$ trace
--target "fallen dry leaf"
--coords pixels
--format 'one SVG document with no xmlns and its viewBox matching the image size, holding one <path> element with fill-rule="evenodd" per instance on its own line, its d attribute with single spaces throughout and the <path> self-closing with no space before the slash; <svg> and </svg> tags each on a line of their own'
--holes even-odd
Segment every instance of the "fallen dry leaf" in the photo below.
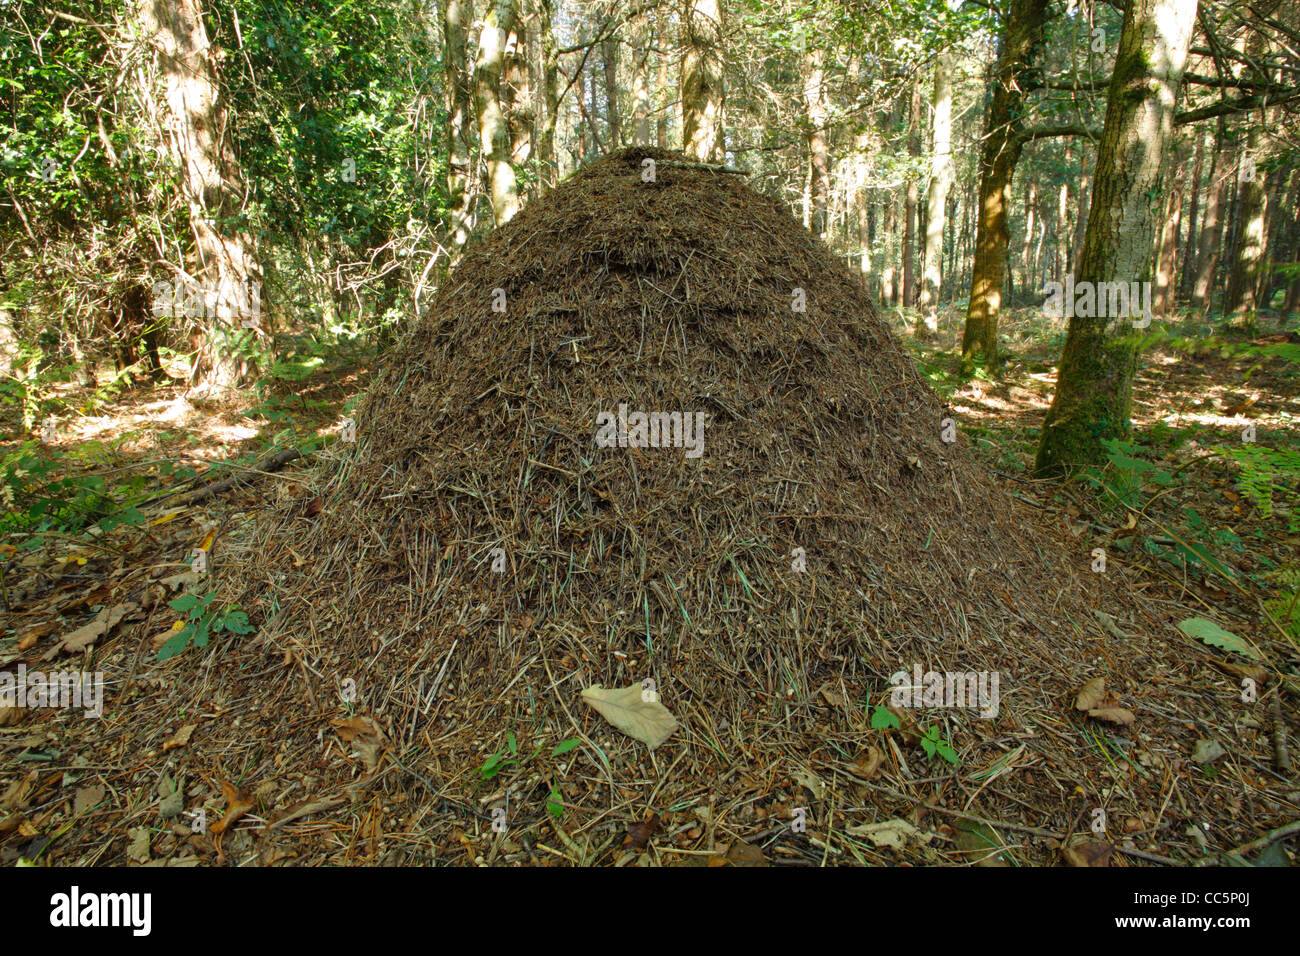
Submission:
<svg viewBox="0 0 1300 956">
<path fill-rule="evenodd" d="M 738 841 L 730 846 L 725 855 L 719 854 L 714 854 L 708 857 L 707 867 L 722 867 L 726 866 L 743 867 L 766 867 L 770 865 L 759 848 L 743 841 Z"/>
<path fill-rule="evenodd" d="M 1265 667 L 1258 665 L 1244 665 L 1226 661 L 1214 660 L 1214 664 L 1225 672 L 1241 679 L 1251 679 L 1257 686 L 1261 686 L 1267 681 L 1269 672 Z"/>
<path fill-rule="evenodd" d="M 58 630 L 58 621 L 49 621 L 29 628 L 18 640 L 17 649 L 21 651 L 26 651 L 33 647 L 42 638 Z"/>
<path fill-rule="evenodd" d="M 1203 738 L 1196 741 L 1192 755 L 1192 760 L 1201 764 L 1211 763 L 1227 755 L 1225 748 L 1216 740 L 1209 738 Z"/>
<path fill-rule="evenodd" d="M 127 615 L 139 608 L 135 602 L 128 601 L 115 606 L 101 610 L 92 621 L 64 636 L 61 642 L 45 655 L 45 659 L 49 659 L 61 651 L 72 653 L 80 652 L 106 634 Z"/>
<path fill-rule="evenodd" d="M 196 724 L 190 724 L 182 727 L 164 742 L 163 747 L 164 752 L 172 749 L 186 746 L 189 742 L 192 735 L 197 726 Z"/>
<path fill-rule="evenodd" d="M 650 838 L 659 827 L 659 817 L 657 813 L 652 813 L 645 821 L 629 825 L 627 834 L 623 844 L 624 848 L 638 850 L 643 849 Z"/>
<path fill-rule="evenodd" d="M 895 818 L 890 820 L 876 823 L 855 825 L 847 828 L 846 832 L 850 835 L 867 839 L 876 847 L 889 847 L 902 848 L 909 842 L 927 844 L 935 835 L 928 833 L 924 833 L 907 821 L 900 818 Z"/>
<path fill-rule="evenodd" d="M 828 684 L 823 684 L 819 689 L 820 696 L 825 700 L 827 704 L 833 707 L 842 707 L 845 703 L 845 699 L 838 691 L 834 689 Z"/>
<path fill-rule="evenodd" d="M 381 744 L 374 742 L 367 742 L 358 740 L 354 744 L 355 750 L 361 758 L 366 770 L 371 773 L 378 768 L 381 752 Z"/>
<path fill-rule="evenodd" d="M 1136 719 L 1135 715 L 1129 710 L 1119 707 L 1102 707 L 1088 710 L 1088 716 L 1107 722 L 1123 726 L 1131 725 Z"/>
<path fill-rule="evenodd" d="M 248 795 L 233 785 L 223 780 L 221 784 L 223 796 L 227 803 L 228 808 L 222 819 L 210 825 L 209 831 L 219 837 L 254 805 Z"/>
<path fill-rule="evenodd" d="M 790 774 L 798 784 L 809 791 L 813 795 L 814 799 L 821 800 L 825 793 L 825 784 L 817 775 L 807 768 L 798 768 Z"/>
<path fill-rule="evenodd" d="M 1120 640 L 1128 640 L 1129 636 L 1122 630 L 1118 626 L 1114 618 L 1105 612 L 1095 609 L 1093 610 L 1094 615 L 1105 631 L 1112 636 Z"/>
<path fill-rule="evenodd" d="M 102 786 L 92 786 L 94 787 L 81 788 L 77 790 L 74 799 L 74 816 L 78 817 L 102 801 L 106 794 L 106 789 Z"/>
<path fill-rule="evenodd" d="M 0 799 L 0 810 L 6 811 L 23 809 L 26 805 L 37 778 L 35 771 L 27 775 L 13 781 Z"/>
<path fill-rule="evenodd" d="M 854 764 L 846 765 L 849 772 L 854 776 L 867 781 L 872 780 L 879 770 L 884 760 L 884 753 L 880 748 L 873 746 L 860 754 Z"/>
<path fill-rule="evenodd" d="M 1098 676 L 1084 684 L 1077 694 L 1075 704 L 1076 709 L 1080 711 L 1089 711 L 1098 707 L 1105 695 L 1105 676 Z"/>
<path fill-rule="evenodd" d="M 1088 841 L 1069 846 L 1062 847 L 1062 853 L 1067 862 L 1072 866 L 1079 867 L 1104 867 L 1108 866 L 1114 847 L 1106 843 L 1097 841 Z"/>
<path fill-rule="evenodd" d="M 581 696 L 618 730 L 647 744 L 650 749 L 658 747 L 677 729 L 678 723 L 671 713 L 655 698 L 647 700 L 650 695 L 644 693 L 640 683 L 620 689 L 604 689 L 598 684 L 584 690 Z"/>
<path fill-rule="evenodd" d="M 335 728 L 340 738 L 347 742 L 351 742 L 359 740 L 377 740 L 382 736 L 376 725 L 367 717 L 363 715 L 356 715 L 346 720 L 336 719 L 331 721 L 331 725 Z"/>
<path fill-rule="evenodd" d="M 130 843 L 127 852 L 128 859 L 142 864 L 150 861 L 150 831 L 146 826 L 129 830 Z"/>
</svg>

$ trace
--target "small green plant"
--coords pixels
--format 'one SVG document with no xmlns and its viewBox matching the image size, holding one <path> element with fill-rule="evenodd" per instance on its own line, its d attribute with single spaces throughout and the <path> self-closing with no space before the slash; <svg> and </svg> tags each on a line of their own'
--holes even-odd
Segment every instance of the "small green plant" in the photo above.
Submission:
<svg viewBox="0 0 1300 956">
<path fill-rule="evenodd" d="M 546 807 L 549 813 L 557 820 L 563 816 L 564 808 L 559 786 L 556 783 L 552 788 L 546 802 Z"/>
<path fill-rule="evenodd" d="M 1278 586 L 1277 596 L 1265 600 L 1264 605 L 1268 611 L 1279 624 L 1293 639 L 1300 638 L 1300 568 L 1287 566 L 1266 573 L 1262 576 Z"/>
<path fill-rule="evenodd" d="M 512 731 L 507 733 L 507 744 L 505 749 L 488 757 L 479 769 L 481 780 L 488 781 L 494 779 L 500 772 L 508 766 L 518 764 L 518 747 L 516 737 Z M 541 751 L 540 745 L 534 756 Z"/>
<path fill-rule="evenodd" d="M 201 648 L 206 646 L 211 636 L 222 631 L 238 635 L 250 634 L 254 629 L 249 623 L 247 613 L 232 606 L 224 608 L 212 608 L 217 593 L 211 592 L 201 597 L 187 593 L 169 602 L 169 608 L 187 614 L 188 620 L 158 651 L 158 660 L 163 661 L 183 652 L 192 642 L 195 647 Z"/>
<path fill-rule="evenodd" d="M 874 729 L 881 730 L 898 729 L 901 725 L 898 717 L 882 705 L 874 705 L 870 720 L 870 726 Z"/>
<path fill-rule="evenodd" d="M 1084 480 L 1102 492 L 1108 504 L 1136 507 L 1140 504 L 1143 491 L 1148 484 L 1166 488 L 1176 480 L 1173 475 L 1151 462 L 1139 457 L 1140 453 L 1134 444 L 1116 439 L 1103 439 L 1102 444 L 1107 454 L 1107 463 L 1100 468 L 1088 468 L 1083 475 Z"/>
<path fill-rule="evenodd" d="M 955 766 L 960 765 L 961 761 L 947 739 L 943 738 L 935 725 L 931 725 L 921 738 L 920 743 L 928 758 L 932 759 L 937 755 Z"/>
<path fill-rule="evenodd" d="M 1242 494 L 1266 518 L 1272 517 L 1276 511 L 1285 511 L 1289 534 L 1300 532 L 1300 507 L 1296 507 L 1296 485 L 1300 475 L 1300 451 L 1245 443 L 1236 446 L 1220 446 L 1214 449 L 1238 465 L 1236 483 Z M 1282 504 L 1285 508 L 1277 508 L 1276 504 Z"/>
<path fill-rule="evenodd" d="M 545 745 L 540 744 L 527 759 L 520 760 L 518 744 L 515 734 L 511 731 L 507 733 L 506 747 L 487 758 L 479 769 L 481 780 L 488 781 L 494 779 L 502 770 L 511 765 L 520 766 L 524 763 L 532 763 L 541 753 Z M 553 749 L 551 756 L 555 757 L 570 752 L 580 744 L 580 738 L 568 738 Z"/>
<path fill-rule="evenodd" d="M 539 744 L 528 757 L 522 757 L 517 738 L 512 730 L 506 734 L 506 744 L 504 748 L 488 757 L 479 768 L 480 778 L 484 781 L 492 781 L 505 769 L 512 766 L 520 768 L 537 760 L 544 748 L 544 744 Z M 564 805 L 559 783 L 551 779 L 550 786 L 545 802 L 545 810 L 557 820 L 563 816 Z M 551 758 L 564 755 L 578 747 L 581 742 L 579 738 L 567 738 L 551 750 Z"/>
</svg>

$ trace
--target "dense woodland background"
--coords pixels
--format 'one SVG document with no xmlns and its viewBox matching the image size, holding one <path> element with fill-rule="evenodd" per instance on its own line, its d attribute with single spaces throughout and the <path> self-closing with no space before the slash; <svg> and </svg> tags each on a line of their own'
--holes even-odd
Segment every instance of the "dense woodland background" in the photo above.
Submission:
<svg viewBox="0 0 1300 956">
<path fill-rule="evenodd" d="M 1133 387 L 1154 364 L 1217 354 L 1225 365 L 1200 369 L 1230 409 L 1221 458 L 1267 517 L 1295 490 L 1297 452 L 1288 444 L 1300 290 L 1300 11 L 1295 1 L 1077 0 L 585 0 L 351 0 L 339 3 L 187 0 L 0 0 L 0 116 L 4 128 L 0 178 L 0 391 L 7 420 L 3 488 L 11 528 L 26 544 L 124 512 L 159 473 L 104 486 L 143 433 L 126 421 L 99 421 L 160 388 L 246 399 L 243 422 L 195 458 L 242 460 L 247 444 L 318 443 L 320 419 L 345 413 L 370 358 L 419 318 L 465 248 L 595 157 L 634 144 L 676 148 L 781 200 L 861 277 L 936 386 L 974 430 L 1011 427 L 1012 442 L 985 440 L 1002 469 L 1054 477 L 1097 468 L 1132 486 L 1170 471 L 1142 459 L 1134 434 Z M 1044 306 L 1051 282 L 1150 283 L 1153 323 L 1054 314 Z M 968 413 L 990 393 L 1021 388 L 1034 400 L 981 406 L 986 422 Z M 1266 442 L 1241 415 L 1271 405 L 1279 414 Z M 1178 376 L 1167 381 L 1170 403 L 1203 386 Z M 1194 427 L 1149 408 L 1145 424 Z M 1267 366 L 1274 389 L 1256 390 Z M 188 481 L 194 468 L 165 464 Z"/>
</svg>

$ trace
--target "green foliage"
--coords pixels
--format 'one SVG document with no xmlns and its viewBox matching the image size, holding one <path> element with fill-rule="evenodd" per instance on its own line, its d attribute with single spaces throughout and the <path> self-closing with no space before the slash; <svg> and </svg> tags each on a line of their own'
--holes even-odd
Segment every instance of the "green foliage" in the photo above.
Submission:
<svg viewBox="0 0 1300 956">
<path fill-rule="evenodd" d="M 1244 443 L 1234 446 L 1218 446 L 1215 450 L 1237 464 L 1236 484 L 1243 496 L 1253 504 L 1264 517 L 1273 517 L 1278 500 L 1286 502 L 1288 531 L 1293 534 L 1300 530 L 1300 512 L 1295 507 L 1297 485 L 1300 481 L 1300 451 L 1295 449 L 1275 448 L 1253 443 Z"/>
<path fill-rule="evenodd" d="M 244 635 L 254 632 L 246 613 L 232 606 L 221 608 L 213 607 L 216 596 L 214 591 L 201 596 L 187 593 L 169 602 L 169 607 L 176 611 L 187 615 L 186 623 L 158 650 L 158 661 L 164 661 L 179 654 L 192 644 L 198 648 L 206 647 L 211 636 L 223 631 L 236 635 Z"/>
<path fill-rule="evenodd" d="M 1290 566 L 1266 572 L 1263 577 L 1277 587 L 1277 593 L 1263 602 L 1268 612 L 1293 639 L 1300 638 L 1300 568 Z"/>
<path fill-rule="evenodd" d="M 1135 507 L 1140 504 L 1145 489 L 1150 485 L 1165 487 L 1173 483 L 1174 479 L 1170 473 L 1142 457 L 1132 443 L 1116 439 L 1101 439 L 1107 455 L 1107 462 L 1099 468 L 1091 467 L 1082 474 L 1083 479 L 1101 492 L 1109 504 Z"/>
<path fill-rule="evenodd" d="M 942 737 L 938 727 L 932 724 L 926 730 L 921 738 L 920 743 L 928 758 L 932 759 L 936 756 L 942 757 L 946 761 L 954 765 L 960 765 L 960 759 L 946 738 Z"/>
<path fill-rule="evenodd" d="M 515 734 L 511 731 L 507 733 L 505 747 L 487 758 L 479 769 L 480 778 L 485 781 L 491 780 L 509 766 L 521 766 L 527 763 L 532 763 L 543 751 L 545 745 L 539 743 L 534 751 L 527 758 L 521 757 Z M 575 749 L 581 742 L 579 738 L 570 738 L 563 741 L 552 750 L 551 757 L 561 756 Z"/>
<path fill-rule="evenodd" d="M 0 535 L 24 537 L 21 549 L 32 550 L 43 545 L 46 533 L 77 534 L 96 526 L 106 532 L 124 524 L 138 527 L 146 519 L 137 507 L 142 480 L 131 479 L 111 490 L 102 474 L 77 472 L 80 466 L 102 463 L 109 450 L 100 442 L 82 442 L 72 454 L 72 458 L 58 463 L 43 452 L 39 442 L 29 440 L 0 460 Z"/>
<path fill-rule="evenodd" d="M 870 721 L 870 726 L 874 729 L 881 730 L 898 729 L 901 725 L 898 717 L 882 705 L 875 705 L 872 710 Z"/>
<path fill-rule="evenodd" d="M 1221 627 L 1214 622 L 1204 618 L 1195 617 L 1182 620 L 1178 626 L 1185 634 L 1206 644 L 1236 652 L 1253 659 L 1258 659 L 1259 654 L 1239 636 Z"/>
<path fill-rule="evenodd" d="M 1187 472 L 1170 472 L 1156 464 L 1133 443 L 1108 439 L 1102 441 L 1107 453 L 1107 463 L 1100 468 L 1092 468 L 1083 473 L 1084 481 L 1098 490 L 1101 507 L 1138 510 L 1147 501 L 1187 481 Z M 1199 567 L 1216 573 L 1229 580 L 1236 580 L 1237 574 L 1215 554 L 1225 549 L 1241 552 L 1246 550 L 1238 535 L 1230 529 L 1213 527 L 1192 506 L 1181 508 L 1180 521 L 1170 523 L 1177 526 L 1169 529 L 1172 545 L 1145 539 L 1143 546 L 1147 553 L 1162 560 L 1171 561 L 1181 567 Z"/>
<path fill-rule="evenodd" d="M 563 802 L 558 784 L 554 784 L 547 799 L 546 804 L 547 811 L 557 820 L 563 816 L 564 808 Z"/>
<path fill-rule="evenodd" d="M 522 756 L 517 739 L 513 731 L 508 731 L 506 737 L 505 747 L 489 756 L 479 768 L 478 772 L 481 780 L 485 782 L 492 780 L 509 767 L 522 768 L 526 765 L 533 764 L 543 752 L 544 744 L 538 744 L 528 757 Z M 545 803 L 545 810 L 555 819 L 560 819 L 564 812 L 564 804 L 559 784 L 552 781 Z M 550 755 L 551 759 L 571 752 L 581 744 L 580 738 L 567 738 L 552 749 Z"/>
</svg>

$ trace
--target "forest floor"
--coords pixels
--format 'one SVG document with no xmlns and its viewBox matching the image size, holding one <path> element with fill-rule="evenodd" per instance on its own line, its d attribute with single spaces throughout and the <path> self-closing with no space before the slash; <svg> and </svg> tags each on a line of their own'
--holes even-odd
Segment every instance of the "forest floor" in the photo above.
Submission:
<svg viewBox="0 0 1300 956">
<path fill-rule="evenodd" d="M 193 578 L 189 555 L 202 546 L 219 565 L 222 533 L 272 502 L 304 496 L 303 460 L 260 468 L 277 449 L 330 442 L 371 372 L 365 351 L 339 350 L 223 404 L 190 400 L 179 383 L 136 386 L 105 398 L 102 391 L 64 383 L 42 395 L 41 416 L 56 408 L 54 431 L 24 427 L 20 403 L 0 404 L 0 462 L 22 461 L 17 487 L 0 488 L 14 508 L 0 552 L 0 580 L 6 623 L 0 634 L 0 667 L 81 667 L 91 672 L 104 644 L 126 647 L 133 662 L 123 685 L 105 689 L 105 708 L 127 699 L 133 683 L 172 679 L 150 661 L 185 626 L 186 614 L 170 609 L 168 588 Z M 1024 311 L 1003 318 L 1009 359 L 1000 378 L 957 381 L 953 329 L 913 353 L 1004 490 L 1043 511 L 1143 581 L 1143 598 L 1216 619 L 1241 636 L 1284 630 L 1293 647 L 1300 614 L 1300 514 L 1289 513 L 1297 489 L 1271 471 L 1262 478 L 1225 451 L 1253 443 L 1296 454 L 1300 363 L 1285 349 L 1300 337 L 1275 326 L 1205 340 L 1205 324 L 1190 318 L 1145 349 L 1135 391 L 1135 439 L 1092 478 L 1061 487 L 1030 478 L 1037 431 L 1050 400 L 1063 331 Z M 241 793 L 215 762 L 203 779 L 226 801 L 202 836 L 174 812 L 185 783 L 168 775 L 165 752 L 183 747 L 208 715 L 155 713 L 169 733 L 154 766 L 126 765 L 92 721 L 49 710 L 0 709 L 0 862 L 199 864 L 231 859 L 276 862 L 384 862 L 376 817 L 368 817 L 349 830 L 305 819 L 324 806 L 305 793 L 296 811 L 270 821 L 256 812 L 262 792 Z M 1258 677 L 1264 709 L 1227 709 L 1219 726 L 1188 728 L 1200 751 L 1189 766 L 1219 795 L 1217 805 L 1179 808 L 1178 815 L 1267 837 L 1243 856 L 1285 866 L 1283 825 L 1300 817 L 1300 794 L 1278 726 L 1295 713 L 1296 680 L 1271 681 L 1261 667 L 1224 660 L 1193 693 L 1221 693 L 1224 678 Z M 926 808 L 924 780 L 895 781 L 890 812 L 938 837 L 919 861 L 1003 865 L 1036 859 L 1017 846 L 1031 838 L 1077 866 L 1209 860 L 1206 836 L 1190 827 L 1172 834 L 1166 821 L 1186 799 L 1176 786 L 1150 819 L 1123 820 L 1124 850 L 1078 839 L 1091 825 L 1081 802 L 1076 832 L 1062 833 Z M 678 852 L 654 861 L 708 865 L 864 861 L 863 853 L 810 831 L 802 845 L 765 848 L 715 832 L 707 816 L 688 817 L 660 838 Z M 647 862 L 646 843 L 661 820 L 629 826 L 618 862 Z M 503 854 L 501 859 L 589 862 L 561 831 L 549 855 Z M 501 852 L 461 832 L 449 851 L 468 863 Z M 255 850 L 255 836 L 277 827 L 296 844 Z M 232 476 L 243 482 L 197 501 L 194 493 Z M 880 798 L 892 788 L 865 784 L 858 797 Z M 120 791 L 149 790 L 123 810 Z M 239 640 L 237 620 L 213 641 Z M 1294 673 L 1295 656 L 1273 670 Z M 783 781 L 797 801 L 800 781 Z M 1268 824 L 1240 820 L 1260 811 Z"/>
</svg>

